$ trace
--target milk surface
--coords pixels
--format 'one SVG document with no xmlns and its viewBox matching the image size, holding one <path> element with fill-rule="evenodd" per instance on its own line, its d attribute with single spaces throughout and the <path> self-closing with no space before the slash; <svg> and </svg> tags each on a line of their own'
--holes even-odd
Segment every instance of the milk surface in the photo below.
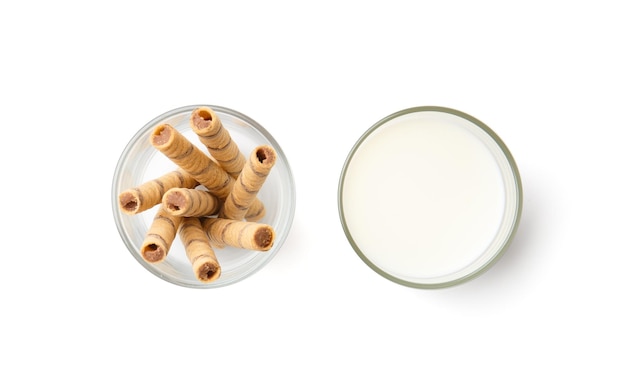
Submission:
<svg viewBox="0 0 626 388">
<path fill-rule="evenodd" d="M 477 126 L 456 116 L 439 112 L 414 112 L 389 121 L 370 134 L 361 144 L 346 167 L 342 190 L 343 213 L 349 234 L 354 242 L 371 263 L 393 276 L 409 281 L 423 281 L 456 273 L 468 267 L 482 265 L 475 262 L 490 246 L 501 226 L 505 207 L 505 195 L 503 178 L 497 161 L 487 144 L 491 139 Z"/>
</svg>

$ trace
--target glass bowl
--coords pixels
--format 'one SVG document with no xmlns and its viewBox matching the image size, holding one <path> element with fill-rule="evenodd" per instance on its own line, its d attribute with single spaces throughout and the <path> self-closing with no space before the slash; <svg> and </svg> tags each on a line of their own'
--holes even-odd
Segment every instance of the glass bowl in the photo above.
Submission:
<svg viewBox="0 0 626 388">
<path fill-rule="evenodd" d="M 119 234 L 133 257 L 147 270 L 161 279 L 180 286 L 195 288 L 214 288 L 229 285 L 242 280 L 257 272 L 275 257 L 288 235 L 293 221 L 296 203 L 294 179 L 287 158 L 278 143 L 267 130 L 250 118 L 238 112 L 224 107 L 209 105 L 191 105 L 169 111 L 151 120 L 134 135 L 121 154 L 114 173 L 112 185 L 112 202 L 113 214 Z M 180 239 L 176 236 L 165 260 L 156 264 L 145 262 L 140 253 L 141 246 L 159 205 L 138 214 L 128 216 L 119 209 L 118 196 L 124 190 L 136 187 L 146 182 L 178 168 L 174 163 L 150 144 L 150 136 L 153 129 L 158 125 L 166 123 L 174 127 L 200 149 L 206 152 L 206 147 L 199 142 L 198 138 L 189 125 L 189 121 L 192 111 L 201 106 L 206 106 L 213 110 L 247 159 L 254 148 L 259 145 L 266 144 L 271 145 L 276 151 L 278 159 L 266 179 L 257 196 L 265 204 L 266 214 L 259 222 L 271 225 L 275 232 L 275 239 L 272 248 L 267 251 L 257 251 L 231 247 L 218 248 L 214 249 L 221 268 L 221 276 L 211 283 L 203 283 L 196 279 Z"/>
<path fill-rule="evenodd" d="M 416 288 L 440 288 L 460 284 L 482 274 L 501 257 L 515 235 L 522 211 L 522 184 L 515 161 L 503 141 L 486 125 L 473 117 L 457 110 L 441 107 L 427 106 L 407 109 L 390 115 L 377 122 L 361 136 L 349 153 L 340 176 L 338 199 L 340 218 L 345 233 L 354 250 L 365 263 L 383 277 L 403 285 Z"/>
</svg>

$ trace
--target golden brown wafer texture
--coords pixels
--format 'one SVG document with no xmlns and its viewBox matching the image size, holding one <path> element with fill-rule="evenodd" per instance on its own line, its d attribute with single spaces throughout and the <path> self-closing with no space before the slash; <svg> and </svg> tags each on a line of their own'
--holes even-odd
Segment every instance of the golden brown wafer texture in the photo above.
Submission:
<svg viewBox="0 0 626 388">
<path fill-rule="evenodd" d="M 201 216 L 209 216 L 217 214 L 221 204 L 217 197 L 207 191 L 199 189 L 177 188 L 170 188 L 163 196 L 162 203 L 164 207 L 171 215 L 188 217 Z"/>
<path fill-rule="evenodd" d="M 127 214 L 137 214 L 153 207 L 162 202 L 162 197 L 166 191 L 174 187 L 192 188 L 198 185 L 197 181 L 189 174 L 182 170 L 175 170 L 163 175 L 160 177 L 146 182 L 134 188 L 126 190 L 120 193 L 118 197 L 120 210 Z"/>
<path fill-rule="evenodd" d="M 161 206 L 160 206 L 146 235 L 140 251 L 144 260 L 151 263 L 157 263 L 164 260 L 168 253 L 182 219 L 182 217 L 172 216 Z"/>
<path fill-rule="evenodd" d="M 185 249 L 188 258 L 192 265 L 194 274 L 199 281 L 206 283 L 211 282 L 219 278 L 221 271 L 221 267 L 211 246 L 207 235 L 202 228 L 200 221 L 197 217 L 184 217 L 180 225 L 178 232 Z"/>
<path fill-rule="evenodd" d="M 236 181 L 205 153 L 199 149 L 177 130 L 168 124 L 157 125 L 153 132 L 150 139 L 152 145 L 194 178 L 198 183 L 203 185 L 213 194 L 220 199 L 224 200 L 232 190 L 235 182 Z M 254 216 L 254 220 L 258 220 L 264 213 L 264 206 L 260 201 L 256 200 L 250 207 L 250 213 Z"/>
<path fill-rule="evenodd" d="M 231 176 L 226 172 L 206 154 L 189 141 L 186 137 L 173 127 L 168 124 L 157 125 L 152 134 L 150 140 L 152 145 L 180 167 L 196 179 L 199 183 L 203 185 L 219 198 L 224 199 L 229 193 L 234 182 Z"/>
<path fill-rule="evenodd" d="M 273 246 L 275 235 L 273 228 L 266 224 L 247 221 L 218 218 L 204 218 L 201 220 L 203 228 L 212 244 L 216 244 L 220 246 L 226 245 L 239 248 L 262 251 L 267 251 Z"/>
<path fill-rule="evenodd" d="M 198 107 L 191 114 L 190 121 L 190 125 L 192 129 L 197 135 L 201 143 L 205 145 L 210 154 L 222 167 L 225 171 L 235 178 L 239 175 L 246 161 L 245 157 L 240 151 L 237 145 L 232 139 L 229 132 L 223 125 L 218 115 L 210 107 Z"/>
<path fill-rule="evenodd" d="M 264 205 L 258 198 L 255 198 L 245 215 L 245 219 L 248 221 L 252 221 L 254 222 L 259 221 L 265 216 L 266 212 Z"/>
<path fill-rule="evenodd" d="M 275 163 L 277 159 L 277 155 L 274 149 L 268 145 L 262 145 L 255 148 L 251 153 L 249 158 L 243 168 L 241 173 L 235 182 L 229 195 L 227 196 L 220 212 L 220 217 L 238 220 L 244 219 L 253 202 Z"/>
</svg>

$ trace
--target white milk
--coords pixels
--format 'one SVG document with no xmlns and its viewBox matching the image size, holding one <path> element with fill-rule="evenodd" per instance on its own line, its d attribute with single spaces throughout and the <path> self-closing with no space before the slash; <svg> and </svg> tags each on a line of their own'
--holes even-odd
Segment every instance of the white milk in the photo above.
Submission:
<svg viewBox="0 0 626 388">
<path fill-rule="evenodd" d="M 505 211 L 505 185 L 501 168 L 503 156 L 493 156 L 499 149 L 494 140 L 476 125 L 459 117 L 444 112 L 414 112 L 394 119 L 384 124 L 364 139 L 345 168 L 341 193 L 344 221 L 349 234 L 362 253 L 372 264 L 388 274 L 406 281 L 428 283 L 453 280 L 467 274 L 486 263 L 492 257 L 487 254 L 501 229 Z"/>
</svg>

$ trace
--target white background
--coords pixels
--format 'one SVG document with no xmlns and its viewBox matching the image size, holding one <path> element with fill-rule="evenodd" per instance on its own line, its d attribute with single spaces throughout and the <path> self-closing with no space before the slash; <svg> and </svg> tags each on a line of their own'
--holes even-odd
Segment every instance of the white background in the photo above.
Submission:
<svg viewBox="0 0 626 388">
<path fill-rule="evenodd" d="M 626 291 L 624 138 L 626 74 L 624 12 L 618 1 L 528 1 L 524 2 L 452 1 L 312 2 L 79 2 L 5 2 L 0 7 L 0 67 L 3 249 L 0 271 L 0 386 L 363 386 L 582 386 L 623 387 L 626 343 L 624 309 Z M 395 284 L 374 273 L 355 255 L 342 232 L 337 209 L 337 184 L 344 159 L 357 138 L 374 122 L 395 111 L 419 105 L 440 105 L 461 110 L 482 120 L 499 134 L 516 158 L 524 183 L 525 207 L 518 234 L 506 256 L 486 274 L 464 285 L 442 290 L 417 290 Z M 190 290 L 159 280 L 137 263 L 122 243 L 111 214 L 111 180 L 117 160 L 128 140 L 147 122 L 165 111 L 191 104 L 223 105 L 252 117 L 272 133 L 286 153 L 297 182 L 297 211 L 289 238 L 275 259 L 258 274 L 234 285 L 214 290 Z"/>
</svg>

